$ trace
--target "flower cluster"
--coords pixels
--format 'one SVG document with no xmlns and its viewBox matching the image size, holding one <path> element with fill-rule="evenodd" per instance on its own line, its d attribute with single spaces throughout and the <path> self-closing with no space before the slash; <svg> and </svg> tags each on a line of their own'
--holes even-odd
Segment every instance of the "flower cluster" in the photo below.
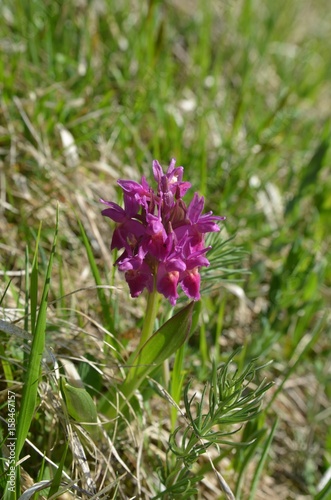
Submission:
<svg viewBox="0 0 331 500">
<path fill-rule="evenodd" d="M 108 207 L 101 213 L 117 223 L 111 243 L 111 249 L 125 249 L 115 263 L 120 271 L 124 272 L 132 297 L 138 297 L 145 288 L 150 292 L 156 290 L 167 298 L 174 306 L 178 297 L 178 283 L 187 296 L 195 300 L 200 299 L 200 279 L 199 268 L 210 264 L 205 254 L 211 247 L 205 247 L 204 238 L 205 233 L 220 231 L 215 221 L 226 218 L 215 216 L 210 212 L 203 215 L 204 198 L 195 193 L 188 207 L 182 199 L 191 184 L 183 181 L 183 167 L 175 167 L 175 162 L 173 158 L 165 174 L 157 159 L 153 161 L 153 171 L 157 186 L 157 193 L 152 189 L 143 176 L 140 184 L 130 180 L 119 180 L 118 182 L 124 193 L 124 209 L 115 203 L 109 201 L 99 200 Z"/>
</svg>

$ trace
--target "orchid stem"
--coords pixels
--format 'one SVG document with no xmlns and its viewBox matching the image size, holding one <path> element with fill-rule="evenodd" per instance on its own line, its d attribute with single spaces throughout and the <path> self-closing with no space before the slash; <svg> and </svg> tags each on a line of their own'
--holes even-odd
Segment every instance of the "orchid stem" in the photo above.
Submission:
<svg viewBox="0 0 331 500">
<path fill-rule="evenodd" d="M 144 322 L 140 340 L 137 350 L 139 351 L 141 348 L 152 335 L 154 331 L 154 325 L 158 310 L 159 296 L 158 292 L 154 289 L 153 291 L 148 294 L 147 307 L 145 320 Z"/>
<path fill-rule="evenodd" d="M 130 369 L 122 387 L 123 393 L 126 397 L 128 401 L 139 384 L 139 378 L 136 377 L 136 373 L 139 368 L 141 355 L 140 351 L 144 345 L 153 334 L 155 321 L 158 312 L 159 294 L 154 287 L 154 290 L 148 294 L 146 313 L 145 319 L 139 343 L 136 349 L 129 359 L 129 362 L 133 361 L 134 365 Z M 125 400 L 123 400 L 123 404 L 125 404 Z"/>
</svg>

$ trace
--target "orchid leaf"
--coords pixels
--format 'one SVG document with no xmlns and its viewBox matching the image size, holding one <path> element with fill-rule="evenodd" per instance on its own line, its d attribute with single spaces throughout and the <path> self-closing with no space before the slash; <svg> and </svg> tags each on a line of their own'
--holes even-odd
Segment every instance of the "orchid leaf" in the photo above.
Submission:
<svg viewBox="0 0 331 500">
<path fill-rule="evenodd" d="M 89 432 L 93 435 L 97 436 L 97 432 L 93 431 L 98 431 L 97 424 L 97 412 L 94 401 L 89 393 L 83 388 L 79 387 L 75 387 L 69 384 L 62 379 L 61 380 L 61 390 L 65 399 L 67 410 L 70 416 L 79 423 Z"/>
</svg>

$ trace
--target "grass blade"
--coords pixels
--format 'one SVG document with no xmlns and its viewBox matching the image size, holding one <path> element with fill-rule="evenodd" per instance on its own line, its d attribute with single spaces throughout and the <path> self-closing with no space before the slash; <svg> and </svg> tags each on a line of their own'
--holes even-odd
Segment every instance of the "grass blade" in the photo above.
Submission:
<svg viewBox="0 0 331 500">
<path fill-rule="evenodd" d="M 102 310 L 104 319 L 106 324 L 106 328 L 111 331 L 114 331 L 114 324 L 113 319 L 110 312 L 111 310 L 111 306 L 108 300 L 104 290 L 101 285 L 103 285 L 99 271 L 95 260 L 91 246 L 86 234 L 85 230 L 82 224 L 77 218 L 79 226 L 84 245 L 86 250 L 92 274 L 94 279 L 97 286 L 97 291 L 98 297 Z M 109 335 L 107 335 L 104 341 L 116 349 L 120 348 L 119 347 L 113 337 Z"/>
<path fill-rule="evenodd" d="M 314 500 L 329 500 L 331 497 L 331 478 L 325 485 L 322 490 L 317 493 L 314 497 Z"/>
<path fill-rule="evenodd" d="M 268 453 L 272 443 L 273 437 L 275 433 L 278 422 L 278 419 L 276 419 L 273 425 L 270 433 L 266 442 L 260 459 L 257 467 L 255 471 L 250 490 L 250 493 L 249 500 L 254 500 L 255 496 L 255 494 L 258 484 L 259 479 L 263 469 Z"/>
<path fill-rule="evenodd" d="M 30 308 L 31 328 L 31 332 L 33 336 L 35 329 L 37 320 L 38 302 L 38 258 L 39 244 L 41 233 L 41 226 L 40 224 L 36 242 L 36 246 L 33 261 L 30 280 Z"/>
<path fill-rule="evenodd" d="M 16 460 L 18 460 L 28 433 L 35 409 L 37 397 L 38 383 L 40 375 L 42 358 L 45 345 L 45 333 L 46 323 L 47 301 L 50 285 L 50 279 L 58 232 L 58 212 L 57 210 L 55 232 L 53 240 L 51 252 L 46 273 L 39 311 L 37 316 L 35 329 L 33 337 L 26 376 L 24 383 L 22 397 L 21 407 L 19 413 L 17 429 L 16 454 Z M 40 232 L 37 239 L 39 243 Z"/>
<path fill-rule="evenodd" d="M 62 457 L 53 479 L 52 484 L 49 491 L 48 498 L 49 498 L 57 493 L 61 485 L 62 473 L 64 466 L 68 448 L 69 444 L 67 440 L 65 447 Z"/>
</svg>

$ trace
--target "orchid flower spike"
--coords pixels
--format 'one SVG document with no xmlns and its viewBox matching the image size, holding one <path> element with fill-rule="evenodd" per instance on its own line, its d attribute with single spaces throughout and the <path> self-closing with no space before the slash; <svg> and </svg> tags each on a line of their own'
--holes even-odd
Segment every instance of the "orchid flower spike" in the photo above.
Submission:
<svg viewBox="0 0 331 500">
<path fill-rule="evenodd" d="M 165 174 L 157 159 L 153 161 L 153 172 L 157 187 L 156 191 L 149 185 L 144 176 L 140 183 L 130 180 L 119 180 L 118 184 L 122 188 L 124 196 L 124 209 L 111 201 L 99 200 L 108 207 L 101 211 L 103 215 L 113 220 L 116 224 L 111 243 L 111 249 L 124 250 L 115 264 L 124 274 L 132 297 L 138 297 L 145 288 L 150 292 L 156 290 L 167 298 L 172 306 L 177 303 L 179 285 L 188 297 L 194 300 L 200 300 L 200 268 L 209 266 L 209 262 L 205 254 L 211 248 L 205 246 L 205 234 L 221 230 L 217 223 L 226 217 L 215 216 L 210 212 L 203 214 L 204 198 L 195 193 L 188 207 L 182 198 L 192 185 L 182 180 L 184 172 L 183 167 L 175 167 L 176 162 L 173 158 Z"/>
</svg>

